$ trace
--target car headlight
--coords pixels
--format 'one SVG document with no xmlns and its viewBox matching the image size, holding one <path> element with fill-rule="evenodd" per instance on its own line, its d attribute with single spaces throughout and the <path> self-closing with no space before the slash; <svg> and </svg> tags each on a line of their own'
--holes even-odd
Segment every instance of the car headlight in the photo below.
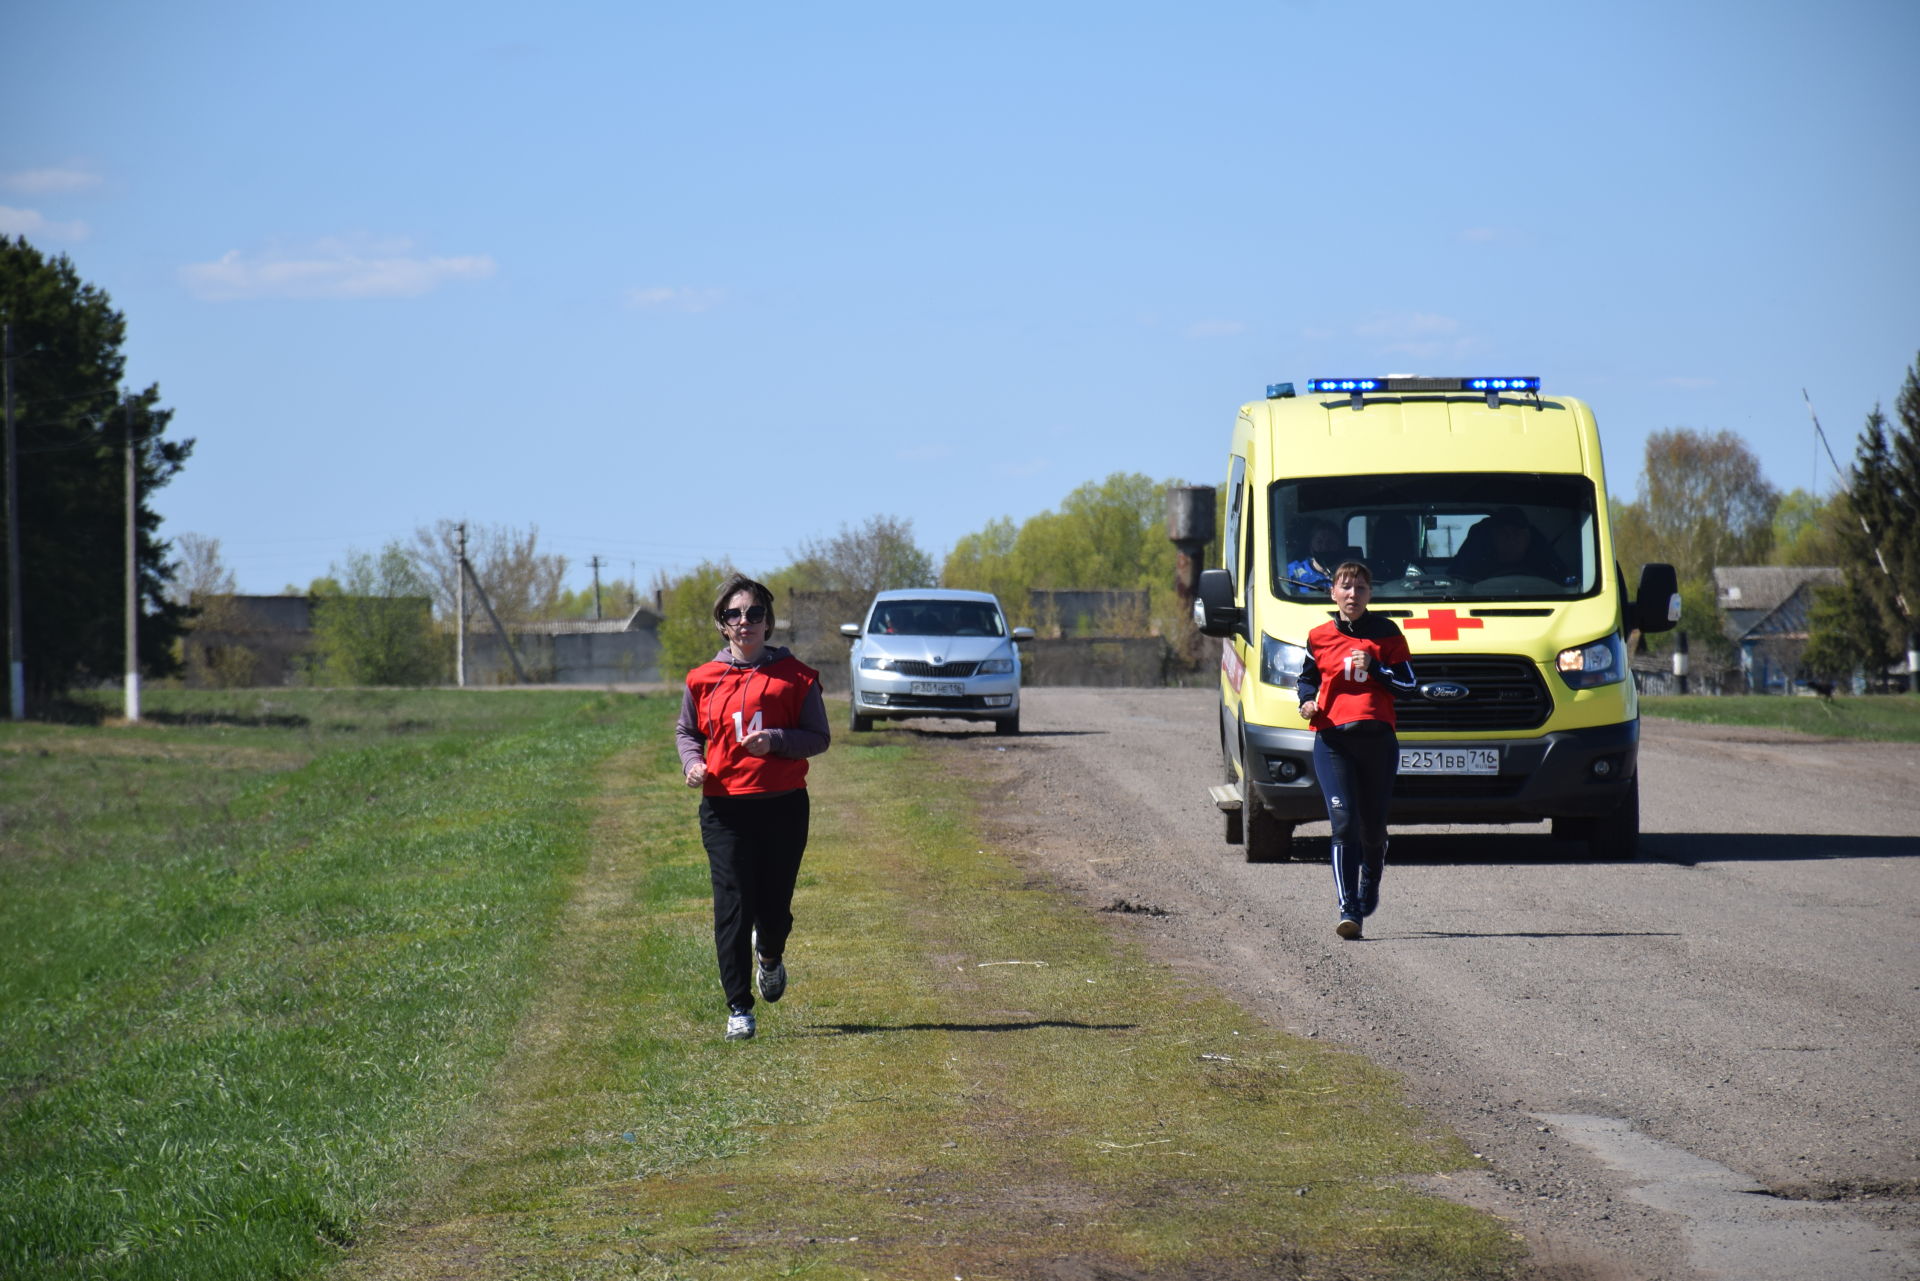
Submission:
<svg viewBox="0 0 1920 1281">
<path fill-rule="evenodd" d="M 1618 632 L 1609 636 L 1584 645 L 1564 649 L 1556 656 L 1556 666 L 1561 677 L 1571 689 L 1585 689 L 1622 681 L 1627 673 L 1628 663 L 1623 639 Z"/>
<path fill-rule="evenodd" d="M 860 663 L 861 670 L 889 671 L 893 667 L 894 660 L 889 656 L 875 656 L 873 657 L 863 657 Z"/>
<path fill-rule="evenodd" d="M 1261 650 L 1260 679 L 1264 683 L 1288 689 L 1297 688 L 1298 676 L 1308 654 L 1304 647 L 1278 640 L 1263 633 Z"/>
<path fill-rule="evenodd" d="M 1011 674 L 1014 669 L 1013 659 L 1009 658 L 995 658 L 986 660 L 980 663 L 976 670 L 977 674 L 984 675 Z"/>
</svg>

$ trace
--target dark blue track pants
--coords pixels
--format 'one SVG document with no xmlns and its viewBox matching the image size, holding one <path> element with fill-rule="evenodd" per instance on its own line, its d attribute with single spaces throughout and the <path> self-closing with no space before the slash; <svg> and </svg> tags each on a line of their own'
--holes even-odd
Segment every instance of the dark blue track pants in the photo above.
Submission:
<svg viewBox="0 0 1920 1281">
<path fill-rule="evenodd" d="M 1325 799 L 1332 830 L 1332 863 L 1340 915 L 1360 920 L 1377 909 L 1387 844 L 1387 818 L 1398 761 L 1397 735 L 1384 721 L 1362 721 L 1316 733 L 1313 754 L 1315 775 Z"/>
<path fill-rule="evenodd" d="M 704 796 L 700 806 L 700 833 L 709 858 L 714 910 L 714 938 L 723 988 L 729 1007 L 748 1011 L 754 1004 L 752 982 L 754 934 L 757 930 L 759 953 L 771 961 L 781 959 L 792 927 L 791 902 L 808 837 L 810 802 L 805 788 L 769 796 Z"/>
</svg>

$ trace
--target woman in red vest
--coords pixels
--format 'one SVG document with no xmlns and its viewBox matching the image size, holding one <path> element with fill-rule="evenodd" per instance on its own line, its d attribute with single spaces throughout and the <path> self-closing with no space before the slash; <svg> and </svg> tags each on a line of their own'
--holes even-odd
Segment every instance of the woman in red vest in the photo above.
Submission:
<svg viewBox="0 0 1920 1281">
<path fill-rule="evenodd" d="M 675 735 L 687 786 L 701 788 L 700 827 L 709 860 L 714 904 L 714 934 L 722 985 L 729 1009 L 725 1035 L 731 1041 L 755 1036 L 753 974 L 757 973 L 760 997 L 776 1003 L 788 985 L 783 953 L 792 925 L 791 902 L 808 835 L 807 759 L 828 750 L 831 735 L 816 671 L 795 659 L 788 649 L 765 643 L 775 621 L 770 589 L 737 573 L 722 588 L 711 612 L 725 644 L 712 660 L 690 671 Z"/>
</svg>

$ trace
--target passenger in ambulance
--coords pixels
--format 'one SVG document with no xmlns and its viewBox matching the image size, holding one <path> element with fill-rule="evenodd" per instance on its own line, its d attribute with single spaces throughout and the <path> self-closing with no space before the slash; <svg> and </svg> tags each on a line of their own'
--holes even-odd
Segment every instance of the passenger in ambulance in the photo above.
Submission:
<svg viewBox="0 0 1920 1281">
<path fill-rule="evenodd" d="M 1508 506 L 1497 510 L 1471 528 L 1453 562 L 1452 573 L 1456 577 L 1474 581 L 1516 575 L 1543 578 L 1559 586 L 1569 582 L 1569 572 L 1519 507 Z"/>
<path fill-rule="evenodd" d="M 1321 592 L 1330 592 L 1332 568 L 1344 558 L 1343 553 L 1347 550 L 1338 529 L 1332 521 L 1322 519 L 1313 521 L 1310 529 L 1307 554 L 1285 566 L 1285 576 L 1294 586 Z M 1297 538 L 1294 543 L 1296 551 L 1299 546 Z"/>
</svg>

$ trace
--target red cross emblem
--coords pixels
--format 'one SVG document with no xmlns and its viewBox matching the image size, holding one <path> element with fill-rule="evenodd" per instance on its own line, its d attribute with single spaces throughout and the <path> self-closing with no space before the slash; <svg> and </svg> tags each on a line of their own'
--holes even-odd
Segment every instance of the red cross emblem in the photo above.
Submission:
<svg viewBox="0 0 1920 1281">
<path fill-rule="evenodd" d="M 1480 628 L 1484 626 L 1483 620 L 1470 617 L 1459 617 L 1453 609 L 1434 609 L 1424 618 L 1409 618 L 1405 624 L 1406 628 L 1423 628 L 1429 630 L 1429 638 L 1434 641 L 1454 641 L 1459 639 L 1462 628 Z"/>
</svg>

